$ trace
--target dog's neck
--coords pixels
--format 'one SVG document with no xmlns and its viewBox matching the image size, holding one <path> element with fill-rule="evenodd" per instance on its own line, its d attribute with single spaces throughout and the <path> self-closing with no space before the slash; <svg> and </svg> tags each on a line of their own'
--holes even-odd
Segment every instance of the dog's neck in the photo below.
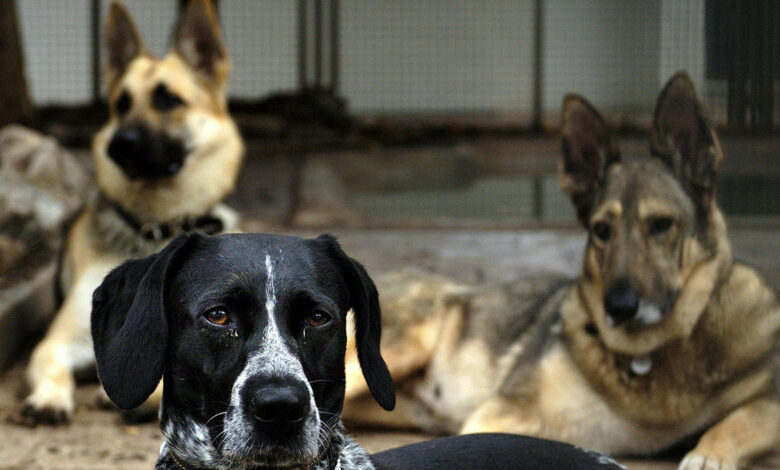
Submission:
<svg viewBox="0 0 780 470">
<path fill-rule="evenodd" d="M 158 242 L 170 239 L 180 234 L 195 231 L 200 231 L 208 235 L 212 235 L 222 232 L 225 228 L 222 220 L 214 215 L 211 208 L 202 214 L 189 215 L 177 218 L 173 220 L 161 222 L 144 222 L 119 204 L 111 200 L 101 193 L 100 198 L 100 203 L 113 212 L 131 229 L 138 233 L 140 237 L 151 242 Z"/>
<path fill-rule="evenodd" d="M 123 253 L 128 257 L 144 257 L 157 252 L 174 237 L 183 233 L 198 231 L 209 234 L 214 233 L 231 232 L 238 229 L 238 215 L 231 209 L 221 204 L 217 204 L 206 213 L 184 217 L 165 223 L 144 224 L 136 217 L 100 193 L 92 207 L 91 220 L 95 233 L 100 234 L 96 243 L 105 245 L 98 247 L 108 252 Z"/>
<path fill-rule="evenodd" d="M 161 426 L 165 440 L 161 447 L 155 470 L 283 470 L 268 466 L 236 466 L 218 459 L 216 450 L 208 437 L 208 432 L 204 426 L 194 423 L 188 418 L 180 418 L 169 415 L 164 408 L 161 414 Z M 319 460 L 311 465 L 296 467 L 284 467 L 284 470 L 374 470 L 374 467 L 365 450 L 346 434 L 340 421 L 333 426 L 329 426 L 330 434 L 328 441 L 320 451 Z"/>
</svg>

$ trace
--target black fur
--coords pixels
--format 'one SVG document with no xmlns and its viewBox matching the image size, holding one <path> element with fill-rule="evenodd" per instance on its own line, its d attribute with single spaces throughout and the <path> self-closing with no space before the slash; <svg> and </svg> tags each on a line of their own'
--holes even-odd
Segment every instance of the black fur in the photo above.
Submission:
<svg viewBox="0 0 780 470">
<path fill-rule="evenodd" d="M 92 333 L 99 377 L 109 397 L 122 409 L 130 409 L 138 406 L 153 392 L 163 374 L 165 354 L 168 343 L 168 324 L 164 302 L 164 294 L 170 267 L 176 254 L 189 244 L 187 237 L 178 237 L 159 253 L 143 259 L 129 261 L 110 272 L 93 296 Z"/>
<path fill-rule="evenodd" d="M 602 455 L 567 444 L 524 436 L 504 434 L 472 434 L 438 439 L 392 449 L 370 456 L 377 469 L 390 470 L 443 470 L 472 470 L 575 469 L 579 470 L 602 469 L 626 469 L 614 461 Z"/>
<path fill-rule="evenodd" d="M 374 397 L 381 406 L 387 410 L 392 410 L 395 405 L 395 396 L 391 377 L 387 367 L 380 354 L 381 318 L 378 293 L 374 284 L 361 264 L 347 256 L 333 237 L 329 235 L 322 235 L 317 240 L 326 244 L 332 256 L 338 260 L 349 287 L 350 303 L 355 312 L 356 328 L 356 338 L 359 360 L 361 368 L 364 372 L 368 386 Z"/>
</svg>

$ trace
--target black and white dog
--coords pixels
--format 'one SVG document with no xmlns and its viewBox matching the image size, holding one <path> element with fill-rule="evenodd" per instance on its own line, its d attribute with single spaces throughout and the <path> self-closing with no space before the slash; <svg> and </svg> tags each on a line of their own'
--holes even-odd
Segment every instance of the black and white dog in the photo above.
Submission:
<svg viewBox="0 0 780 470">
<path fill-rule="evenodd" d="M 245 469 L 356 470 L 380 468 L 620 468 L 607 458 L 560 443 L 505 435 L 480 435 L 441 439 L 425 447 L 398 448 L 371 457 L 344 433 L 340 420 L 345 386 L 346 312 L 354 310 L 357 349 L 361 366 L 373 396 L 384 409 L 393 409 L 395 398 L 391 377 L 380 354 L 380 312 L 376 287 L 361 265 L 346 255 L 333 237 L 325 235 L 313 240 L 260 234 L 235 234 L 210 237 L 196 234 L 177 238 L 158 254 L 142 259 L 129 261 L 112 271 L 93 295 L 92 330 L 99 375 L 107 394 L 120 408 L 129 409 L 143 403 L 164 376 L 164 389 L 160 417 L 164 439 L 156 469 Z"/>
</svg>

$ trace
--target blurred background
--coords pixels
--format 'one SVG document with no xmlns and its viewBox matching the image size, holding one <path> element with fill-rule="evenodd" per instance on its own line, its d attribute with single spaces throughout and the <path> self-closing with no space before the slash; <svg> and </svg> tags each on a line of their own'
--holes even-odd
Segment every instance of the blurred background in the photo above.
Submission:
<svg viewBox="0 0 780 470">
<path fill-rule="evenodd" d="M 769 0 L 745 2 L 730 0 L 565 1 L 561 0 L 358 0 L 217 0 L 217 8 L 233 66 L 229 84 L 230 104 L 249 146 L 244 174 L 233 202 L 254 217 L 276 225 L 304 227 L 316 226 L 405 227 L 409 226 L 508 227 L 572 224 L 574 213 L 558 188 L 555 172 L 559 147 L 555 134 L 562 96 L 571 91 L 584 95 L 599 108 L 624 139 L 623 153 L 646 153 L 646 137 L 656 96 L 664 82 L 677 70 L 688 71 L 722 134 L 728 156 L 720 180 L 719 201 L 729 215 L 764 221 L 780 214 L 780 145 L 777 131 L 780 124 L 780 3 Z M 108 0 L 26 0 L 16 2 L 21 61 L 26 82 L 26 119 L 70 148 L 87 148 L 94 132 L 104 121 L 101 32 Z M 164 55 L 181 0 L 125 2 L 151 52 Z"/>
</svg>

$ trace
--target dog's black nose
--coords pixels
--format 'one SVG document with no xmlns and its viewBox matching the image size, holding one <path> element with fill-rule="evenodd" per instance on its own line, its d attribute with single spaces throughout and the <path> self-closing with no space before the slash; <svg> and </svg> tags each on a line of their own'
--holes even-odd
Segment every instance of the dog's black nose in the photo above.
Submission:
<svg viewBox="0 0 780 470">
<path fill-rule="evenodd" d="M 141 125 L 128 125 L 117 130 L 111 140 L 107 149 L 108 156 L 116 163 L 130 179 L 164 177 L 174 176 L 182 167 L 185 156 L 183 144 L 180 140 L 172 138 L 160 132 L 153 132 Z"/>
<path fill-rule="evenodd" d="M 126 127 L 118 130 L 114 135 L 109 144 L 107 151 L 109 157 L 113 159 L 131 179 L 140 176 L 135 160 L 138 154 L 142 154 L 144 149 L 142 147 L 145 139 L 142 130 L 137 127 Z"/>
<path fill-rule="evenodd" d="M 628 280 L 622 279 L 613 283 L 607 291 L 604 297 L 604 307 L 607 313 L 612 319 L 616 326 L 627 321 L 634 317 L 638 310 L 639 306 L 639 298 Z"/>
<path fill-rule="evenodd" d="M 285 431 L 302 424 L 310 410 L 309 390 L 302 384 L 286 384 L 261 387 L 254 389 L 249 400 L 251 412 L 258 424 L 276 431 Z"/>
</svg>

